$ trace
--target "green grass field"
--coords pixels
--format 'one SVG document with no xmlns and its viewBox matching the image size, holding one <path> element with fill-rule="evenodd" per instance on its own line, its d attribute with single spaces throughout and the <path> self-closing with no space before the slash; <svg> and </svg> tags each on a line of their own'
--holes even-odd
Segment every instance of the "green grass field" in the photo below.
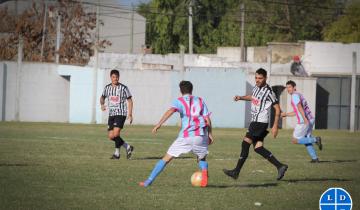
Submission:
<svg viewBox="0 0 360 210">
<path fill-rule="evenodd" d="M 0 123 L 0 209 L 130 209 L 303 209 L 318 209 L 319 196 L 330 187 L 343 187 L 350 193 L 354 204 L 353 209 L 359 209 L 360 193 L 360 133 L 350 133 L 346 131 L 315 131 L 315 135 L 321 135 L 324 140 L 324 150 L 318 153 L 321 163 L 311 165 L 304 146 L 290 144 L 291 130 L 281 130 L 277 139 L 267 138 L 264 145 L 279 159 L 289 165 L 289 170 L 282 181 L 275 181 L 277 173 L 276 169 L 252 150 L 237 182 L 223 175 L 222 168 L 233 168 L 238 157 L 244 129 L 214 129 L 215 143 L 209 149 L 209 186 L 205 188 L 196 188 L 191 186 L 190 177 L 197 169 L 196 159 L 190 154 L 182 157 L 171 162 L 150 188 L 145 189 L 138 186 L 138 182 L 145 179 L 158 159 L 165 153 L 177 134 L 178 127 L 162 127 L 157 135 L 152 135 L 150 126 L 127 126 L 121 136 L 136 147 L 132 160 L 126 160 L 124 149 L 120 150 L 123 156 L 120 160 L 109 160 L 113 150 L 113 143 L 106 139 L 106 125 L 57 124 L 53 123 Z M 260 202 L 263 206 L 255 206 L 254 202 Z"/>
</svg>

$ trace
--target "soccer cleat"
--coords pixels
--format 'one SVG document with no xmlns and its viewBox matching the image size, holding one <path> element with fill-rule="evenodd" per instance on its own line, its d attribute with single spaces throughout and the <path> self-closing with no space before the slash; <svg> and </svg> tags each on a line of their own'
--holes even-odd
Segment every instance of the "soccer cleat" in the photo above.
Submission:
<svg viewBox="0 0 360 210">
<path fill-rule="evenodd" d="M 120 159 L 120 155 L 118 156 L 117 157 L 114 153 L 110 159 Z"/>
<path fill-rule="evenodd" d="M 278 173 L 277 180 L 281 180 L 285 174 L 286 170 L 287 172 L 288 166 L 289 165 L 284 165 L 286 164 L 282 165 L 282 166 L 278 168 Z"/>
<path fill-rule="evenodd" d="M 223 172 L 228 176 L 236 180 L 237 178 L 238 180 L 239 174 L 240 173 L 234 170 L 231 170 L 223 169 Z"/>
<path fill-rule="evenodd" d="M 140 186 L 142 187 L 146 187 L 150 186 L 152 182 L 149 180 L 145 180 L 144 182 L 140 182 L 139 185 Z"/>
<path fill-rule="evenodd" d="M 317 158 L 315 159 L 313 159 L 309 162 L 312 163 L 320 163 L 319 159 Z"/>
<path fill-rule="evenodd" d="M 208 170 L 202 170 L 202 178 L 200 186 L 202 187 L 206 187 L 208 183 Z"/>
<path fill-rule="evenodd" d="M 128 159 L 130 159 L 133 151 L 134 149 L 134 147 L 130 145 L 129 145 L 126 150 L 127 158 Z"/>
<path fill-rule="evenodd" d="M 316 143 L 318 146 L 320 151 L 321 150 L 323 150 L 321 149 L 323 148 L 322 141 L 321 137 L 316 137 Z"/>
</svg>

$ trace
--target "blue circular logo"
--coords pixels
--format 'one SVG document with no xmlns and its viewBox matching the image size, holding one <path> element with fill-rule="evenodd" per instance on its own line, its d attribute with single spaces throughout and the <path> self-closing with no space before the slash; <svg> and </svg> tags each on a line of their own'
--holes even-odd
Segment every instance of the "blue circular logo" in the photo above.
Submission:
<svg viewBox="0 0 360 210">
<path fill-rule="evenodd" d="M 352 200 L 350 195 L 347 191 L 342 188 L 330 188 L 324 192 L 320 198 L 319 202 L 319 206 L 320 210 L 351 210 L 352 208 Z"/>
</svg>

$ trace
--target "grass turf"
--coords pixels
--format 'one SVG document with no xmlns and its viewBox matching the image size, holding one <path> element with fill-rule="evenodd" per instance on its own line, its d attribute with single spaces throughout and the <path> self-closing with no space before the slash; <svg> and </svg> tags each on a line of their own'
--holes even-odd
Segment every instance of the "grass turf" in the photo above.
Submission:
<svg viewBox="0 0 360 210">
<path fill-rule="evenodd" d="M 149 174 L 157 160 L 162 156 L 177 135 L 178 127 L 162 127 L 157 135 L 152 135 L 150 126 L 126 126 L 122 134 L 123 138 L 135 146 L 135 150 L 132 160 L 126 160 L 124 148 L 121 149 L 122 156 L 120 160 L 109 160 L 113 150 L 113 143 L 106 139 L 106 125 L 91 125 L 44 123 L 20 123 L 8 122 L 0 124 L 0 209 L 318 209 L 319 196 L 330 187 L 343 187 L 350 193 L 354 204 L 353 209 L 359 209 L 360 193 L 360 133 L 351 133 L 344 131 L 319 130 L 313 133 L 323 137 L 324 151 L 317 151 L 322 162 L 318 164 L 311 164 L 304 146 L 290 144 L 291 130 L 281 130 L 277 139 L 267 138 L 264 145 L 280 160 L 290 166 L 282 182 L 275 180 L 277 173 L 275 168 L 252 150 L 238 180 L 234 181 L 223 174 L 222 169 L 234 167 L 239 154 L 242 136 L 246 133 L 244 129 L 214 129 L 215 144 L 209 147 L 209 185 L 206 189 L 191 187 L 190 177 L 197 169 L 196 159 L 190 154 L 174 160 L 166 168 L 151 187 L 145 189 L 138 186 L 138 182 L 143 181 Z M 260 202 L 262 206 L 255 206 L 254 202 Z"/>
</svg>

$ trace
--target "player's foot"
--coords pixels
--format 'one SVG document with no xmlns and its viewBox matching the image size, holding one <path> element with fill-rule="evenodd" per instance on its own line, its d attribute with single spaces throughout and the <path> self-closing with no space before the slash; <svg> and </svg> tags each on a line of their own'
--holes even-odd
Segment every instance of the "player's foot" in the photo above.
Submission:
<svg viewBox="0 0 360 210">
<path fill-rule="evenodd" d="M 321 149 L 323 148 L 322 141 L 321 137 L 316 137 L 316 143 L 318 146 L 320 151 L 321 150 L 323 150 Z"/>
<path fill-rule="evenodd" d="M 133 151 L 134 151 L 134 147 L 130 145 L 129 145 L 126 150 L 127 158 L 128 159 L 130 159 Z"/>
<path fill-rule="evenodd" d="M 286 170 L 287 172 L 288 166 L 289 165 L 284 165 L 286 164 L 282 165 L 279 169 L 278 167 L 278 173 L 277 180 L 281 180 L 285 174 Z"/>
<path fill-rule="evenodd" d="M 223 169 L 223 172 L 228 176 L 236 180 L 237 178 L 238 180 L 239 174 L 240 173 L 234 170 L 231 170 Z"/>
<path fill-rule="evenodd" d="M 318 158 L 314 159 L 313 159 L 309 162 L 312 163 L 319 163 L 320 162 Z"/>
<path fill-rule="evenodd" d="M 202 173 L 202 178 L 200 186 L 202 187 L 206 187 L 208 183 L 208 171 L 207 170 L 203 170 Z"/>
<path fill-rule="evenodd" d="M 114 154 L 113 154 L 111 158 L 109 159 L 120 159 L 120 155 L 118 156 Z"/>
<path fill-rule="evenodd" d="M 150 186 L 152 182 L 149 180 L 145 180 L 144 182 L 140 182 L 139 185 L 140 186 L 142 187 L 146 187 Z"/>
</svg>

